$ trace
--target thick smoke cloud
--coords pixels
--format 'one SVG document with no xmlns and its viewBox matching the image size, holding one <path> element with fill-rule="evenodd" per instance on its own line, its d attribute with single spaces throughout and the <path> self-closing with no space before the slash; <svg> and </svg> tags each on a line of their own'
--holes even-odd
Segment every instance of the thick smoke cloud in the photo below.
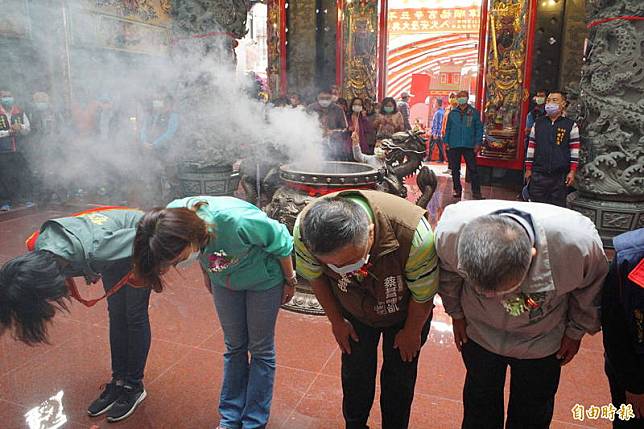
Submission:
<svg viewBox="0 0 644 429">
<path fill-rule="evenodd" d="M 118 177 L 130 184 L 139 182 L 154 168 L 152 159 L 161 160 L 164 165 L 178 165 L 181 161 L 195 157 L 197 147 L 219 153 L 222 159 L 232 163 L 242 156 L 252 155 L 266 162 L 282 160 L 281 151 L 291 160 L 316 164 L 322 160 L 322 134 L 317 118 L 300 109 L 274 108 L 259 101 L 250 93 L 248 77 L 236 73 L 233 63 L 222 59 L 218 48 L 205 51 L 201 41 L 184 41 L 170 50 L 170 55 L 164 56 L 107 49 L 93 44 L 91 35 L 96 34 L 96 19 L 85 19 L 87 2 L 82 0 L 66 0 L 64 9 L 56 2 L 39 2 L 30 15 L 33 30 L 30 55 L 43 67 L 22 67 L 20 82 L 0 81 L 0 85 L 19 92 L 15 86 L 22 86 L 21 103 L 28 111 L 30 95 L 37 91 L 48 91 L 51 97 L 51 103 L 60 115 L 63 125 L 51 138 L 51 144 L 57 146 L 56 159 L 49 159 L 55 177 L 51 179 L 73 190 L 81 187 L 114 189 Z M 140 143 L 139 134 L 146 117 L 151 114 L 152 99 L 174 96 L 174 110 L 179 114 L 179 129 L 168 146 L 151 155 L 150 150 Z M 115 129 L 108 139 L 101 138 L 94 130 L 99 126 L 96 114 L 102 104 L 110 104 L 118 119 L 113 120 Z M 66 53 L 66 57 L 55 57 L 54 62 L 68 62 L 70 87 L 45 85 L 47 73 L 63 68 L 64 64 L 52 64 L 52 48 Z M 66 50 L 51 41 L 56 35 L 47 29 L 62 25 L 67 29 Z M 25 64 L 31 60 L 16 48 L 8 58 L 14 64 Z M 139 50 L 153 52 L 155 48 L 145 49 L 145 40 L 140 40 Z"/>
</svg>

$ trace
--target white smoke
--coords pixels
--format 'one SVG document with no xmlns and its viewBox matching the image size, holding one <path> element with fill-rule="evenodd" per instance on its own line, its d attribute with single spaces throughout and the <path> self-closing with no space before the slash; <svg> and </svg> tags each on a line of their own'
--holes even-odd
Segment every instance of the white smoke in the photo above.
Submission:
<svg viewBox="0 0 644 429">
<path fill-rule="evenodd" d="M 43 30 L 53 26 L 52 17 L 68 24 L 68 58 L 59 57 L 56 61 L 69 62 L 71 88 L 47 86 L 42 80 L 42 74 L 28 68 L 22 69 L 24 92 L 19 98 L 27 110 L 32 93 L 39 91 L 49 92 L 53 108 L 62 113 L 66 94 L 71 96 L 72 112 L 66 112 L 64 125 L 48 144 L 56 146 L 57 160 L 50 159 L 54 177 L 50 180 L 59 182 L 72 190 L 84 187 L 102 187 L 126 181 L 126 186 L 138 184 L 152 166 L 154 155 L 167 164 L 178 164 L 188 151 L 195 138 L 217 150 L 231 162 L 237 161 L 239 155 L 259 154 L 263 161 L 281 160 L 281 156 L 273 151 L 273 145 L 294 161 L 315 164 L 322 161 L 322 133 L 317 118 L 301 109 L 272 108 L 249 95 L 247 78 L 235 72 L 233 63 L 222 61 L 220 56 L 204 52 L 199 40 L 181 42 L 181 50 L 165 56 L 114 50 L 92 45 L 98 18 L 85 8 L 88 3 L 83 0 L 66 0 L 64 11 L 60 7 L 61 2 L 35 2 L 36 13 L 31 14 L 35 55 L 43 64 L 51 61 L 53 48 L 63 49 L 50 39 L 54 36 Z M 174 96 L 174 110 L 179 114 L 179 127 L 167 150 L 152 155 L 141 143 L 139 136 L 142 125 L 151 110 L 151 100 L 166 95 Z M 99 97 L 111 99 L 112 109 L 118 117 L 118 127 L 110 141 L 101 141 L 91 129 L 97 126 L 98 119 L 95 115 Z M 207 89 L 203 94 L 185 87 L 198 79 L 207 79 Z M 29 63 L 29 59 L 16 50 L 12 61 L 17 64 Z M 136 49 L 146 52 L 154 52 L 155 46 L 146 47 L 143 38 Z M 4 86 L 11 88 L 11 82 L 2 82 Z"/>
</svg>

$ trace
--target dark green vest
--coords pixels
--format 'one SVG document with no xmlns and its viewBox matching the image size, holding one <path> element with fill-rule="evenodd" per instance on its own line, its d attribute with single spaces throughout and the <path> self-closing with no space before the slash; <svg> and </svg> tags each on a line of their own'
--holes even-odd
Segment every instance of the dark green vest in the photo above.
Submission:
<svg viewBox="0 0 644 429">
<path fill-rule="evenodd" d="M 42 225 L 35 249 L 48 251 L 70 262 L 70 265 L 63 270 L 63 274 L 68 277 L 84 276 L 88 281 L 95 282 L 100 278 L 100 274 L 110 265 L 119 262 L 126 261 L 131 258 L 133 245 L 137 224 L 143 215 L 142 211 L 131 209 L 110 209 L 102 211 L 97 211 L 76 216 L 49 220 Z"/>
</svg>

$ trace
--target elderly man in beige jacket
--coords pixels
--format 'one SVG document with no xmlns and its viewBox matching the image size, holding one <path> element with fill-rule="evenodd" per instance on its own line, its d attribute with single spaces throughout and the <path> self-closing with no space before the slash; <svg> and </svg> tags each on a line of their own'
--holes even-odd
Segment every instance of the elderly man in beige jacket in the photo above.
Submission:
<svg viewBox="0 0 644 429">
<path fill-rule="evenodd" d="M 507 367 L 512 372 L 506 429 L 547 429 L 550 424 L 562 366 L 570 362 L 579 349 L 581 339 L 586 333 L 595 334 L 600 330 L 599 304 L 601 288 L 608 266 L 600 237 L 591 221 L 579 213 L 545 204 L 490 200 L 461 202 L 446 208 L 436 230 L 436 247 L 440 262 L 440 283 L 439 292 L 446 310 L 453 320 L 455 343 L 462 355 L 467 371 L 463 395 L 464 407 L 463 429 L 502 429 L 504 422 L 504 389 Z"/>
</svg>

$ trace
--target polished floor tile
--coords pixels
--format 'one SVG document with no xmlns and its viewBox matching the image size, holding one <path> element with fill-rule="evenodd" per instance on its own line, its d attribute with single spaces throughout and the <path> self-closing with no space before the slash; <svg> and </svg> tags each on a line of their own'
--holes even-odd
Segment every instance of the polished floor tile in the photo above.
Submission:
<svg viewBox="0 0 644 429">
<path fill-rule="evenodd" d="M 69 314 L 59 314 L 51 328 L 51 345 L 29 347 L 14 341 L 6 334 L 0 341 L 0 428 L 28 428 L 25 413 L 46 422 L 39 427 L 48 428 L 60 409 L 67 420 L 65 428 L 192 429 L 215 428 L 218 422 L 217 408 L 223 367 L 224 343 L 211 295 L 206 291 L 198 267 L 169 273 L 167 288 L 162 294 L 152 293 L 150 308 L 153 339 L 145 380 L 148 397 L 132 417 L 119 424 L 107 424 L 104 417 L 89 418 L 84 410 L 110 376 L 107 330 L 107 311 L 104 301 L 90 309 L 72 302 Z M 281 311 L 276 328 L 277 372 L 272 412 L 268 429 L 337 429 L 343 427 L 340 375 L 340 353 L 326 318 Z M 460 355 L 454 346 L 450 320 L 437 297 L 429 339 L 423 348 L 419 362 L 419 372 L 410 429 L 455 429 L 460 427 L 463 408 L 461 397 L 465 372 Z M 571 408 L 576 404 L 603 405 L 610 402 L 607 383 L 603 371 L 602 341 L 599 335 L 584 338 L 579 355 L 563 369 L 552 429 L 609 428 L 607 421 L 577 422 L 572 420 Z M 25 238 L 46 219 L 78 211 L 77 207 L 67 210 L 30 211 L 6 221 L 0 216 L 0 263 L 23 252 Z M 449 177 L 443 175 L 444 165 L 431 165 L 439 174 L 439 187 L 428 209 L 432 225 L 438 221 L 445 206 L 454 202 Z M 483 187 L 483 194 L 488 198 L 515 199 L 515 191 L 493 187 Z M 369 424 L 372 429 L 381 429 L 378 395 L 378 387 Z M 103 292 L 99 284 L 80 288 L 86 297 L 98 296 Z M 465 185 L 464 199 L 470 198 L 469 185 Z M 62 391 L 62 399 L 56 400 Z"/>
</svg>

